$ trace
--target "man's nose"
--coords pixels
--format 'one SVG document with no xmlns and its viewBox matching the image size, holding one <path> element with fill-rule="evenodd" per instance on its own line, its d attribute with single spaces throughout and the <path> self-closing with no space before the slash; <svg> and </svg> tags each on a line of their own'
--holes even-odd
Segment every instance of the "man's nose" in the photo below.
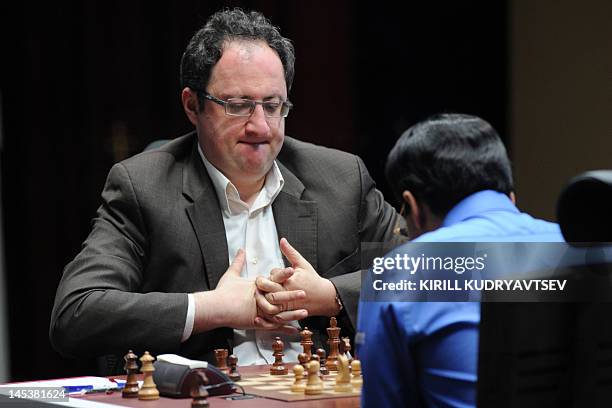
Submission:
<svg viewBox="0 0 612 408">
<path fill-rule="evenodd" d="M 270 126 L 268 122 L 268 118 L 265 116 L 263 108 L 260 104 L 257 104 L 252 114 L 249 116 L 247 124 L 247 132 L 252 132 L 258 135 L 267 135 L 270 131 Z"/>
</svg>

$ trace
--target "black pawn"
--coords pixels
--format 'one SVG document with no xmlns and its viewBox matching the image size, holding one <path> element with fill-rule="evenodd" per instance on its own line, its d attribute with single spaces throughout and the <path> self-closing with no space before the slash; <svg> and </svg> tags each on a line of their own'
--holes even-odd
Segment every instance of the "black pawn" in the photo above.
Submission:
<svg viewBox="0 0 612 408">
<path fill-rule="evenodd" d="M 137 379 L 138 367 L 137 361 L 138 357 L 130 349 L 129 352 L 124 356 L 125 364 L 124 368 L 127 374 L 127 380 L 125 385 L 122 391 L 122 398 L 137 398 L 138 396 L 139 387 Z"/>
<path fill-rule="evenodd" d="M 298 358 L 298 362 L 304 367 L 305 371 L 306 374 L 307 372 L 307 364 L 309 361 L 308 357 L 306 353 L 299 353 L 297 357 Z"/>
<path fill-rule="evenodd" d="M 238 360 L 237 356 L 233 355 L 228 356 L 228 360 L 230 367 L 230 371 L 228 375 L 231 380 L 235 382 L 241 380 L 241 376 L 239 372 L 237 370 L 237 364 Z"/>
<path fill-rule="evenodd" d="M 320 360 L 320 371 L 321 375 L 328 375 L 329 371 L 326 365 L 326 353 L 324 349 L 320 348 L 316 350 L 316 354 L 319 356 Z"/>
<path fill-rule="evenodd" d="M 193 399 L 191 405 L 193 407 L 209 407 L 209 402 L 208 404 L 207 398 L 209 395 L 205 387 L 208 383 L 207 377 L 203 370 L 198 370 L 196 373 L 196 377 L 190 393 L 190 395 Z"/>
</svg>

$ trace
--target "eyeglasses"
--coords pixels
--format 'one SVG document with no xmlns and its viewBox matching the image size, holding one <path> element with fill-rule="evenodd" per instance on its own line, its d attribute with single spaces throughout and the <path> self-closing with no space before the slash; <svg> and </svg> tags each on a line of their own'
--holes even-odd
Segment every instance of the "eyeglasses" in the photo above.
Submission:
<svg viewBox="0 0 612 408">
<path fill-rule="evenodd" d="M 293 107 L 292 103 L 288 101 L 257 101 L 249 99 L 237 98 L 231 98 L 227 100 L 223 100 L 213 96 L 204 91 L 196 90 L 207 99 L 220 105 L 224 106 L 226 114 L 230 116 L 238 116 L 245 117 L 250 116 L 254 111 L 257 104 L 261 105 L 265 116 L 272 118 L 287 117 L 291 108 Z"/>
</svg>

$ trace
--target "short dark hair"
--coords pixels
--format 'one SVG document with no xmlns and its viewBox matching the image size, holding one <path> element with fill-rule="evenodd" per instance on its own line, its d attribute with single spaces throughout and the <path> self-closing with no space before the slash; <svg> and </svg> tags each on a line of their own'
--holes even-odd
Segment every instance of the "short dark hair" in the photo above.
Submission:
<svg viewBox="0 0 612 408">
<path fill-rule="evenodd" d="M 508 194 L 513 191 L 513 186 L 511 166 L 506 150 L 496 130 L 488 122 L 478 117 L 464 114 L 451 113 L 434 115 L 416 124 L 403 133 L 389 154 L 386 166 L 386 176 L 396 197 L 403 203 L 401 196 L 404 190 L 410 190 L 416 199 L 427 204 L 435 215 L 444 216 L 458 203 L 466 197 L 476 192 L 489 189 Z"/>
<path fill-rule="evenodd" d="M 289 91 L 293 82 L 295 54 L 291 41 L 281 35 L 279 29 L 271 24 L 269 20 L 262 14 L 255 11 L 245 12 L 239 8 L 220 10 L 212 15 L 201 29 L 194 34 L 186 48 L 181 60 L 180 80 L 182 88 L 188 87 L 194 90 L 203 90 L 207 87 L 212 69 L 222 56 L 224 46 L 229 42 L 234 40 L 251 41 L 263 41 L 271 48 L 276 51 L 283 65 L 287 90 Z M 200 105 L 204 102 L 200 99 Z"/>
</svg>

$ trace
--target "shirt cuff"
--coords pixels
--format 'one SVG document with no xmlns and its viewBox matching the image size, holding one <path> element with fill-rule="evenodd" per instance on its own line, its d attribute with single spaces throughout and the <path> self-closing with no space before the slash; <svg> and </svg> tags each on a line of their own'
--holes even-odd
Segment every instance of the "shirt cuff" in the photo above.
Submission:
<svg viewBox="0 0 612 408">
<path fill-rule="evenodd" d="M 180 342 L 185 342 L 191 335 L 193 330 L 195 314 L 195 302 L 193 294 L 188 294 L 188 307 L 184 331 Z"/>
</svg>

